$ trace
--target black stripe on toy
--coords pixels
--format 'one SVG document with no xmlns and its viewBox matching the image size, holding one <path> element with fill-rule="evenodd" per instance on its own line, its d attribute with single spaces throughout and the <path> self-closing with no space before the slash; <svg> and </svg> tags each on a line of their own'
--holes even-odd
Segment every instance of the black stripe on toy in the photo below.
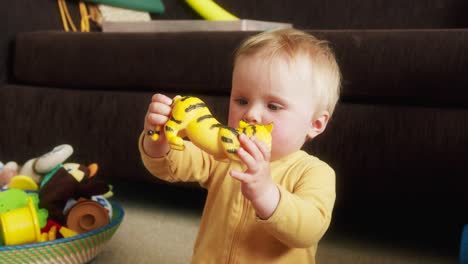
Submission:
<svg viewBox="0 0 468 264">
<path fill-rule="evenodd" d="M 194 104 L 189 106 L 185 109 L 185 112 L 189 112 L 198 108 L 206 108 L 206 104 L 204 103 L 196 103 L 198 104 Z"/>
<path fill-rule="evenodd" d="M 219 123 L 215 124 L 214 124 L 210 126 L 210 129 L 219 128 L 219 127 L 223 127 L 223 125 Z"/>
<path fill-rule="evenodd" d="M 181 124 L 182 122 L 183 121 L 177 120 L 172 116 L 171 115 L 170 120 L 178 124 Z"/>
<path fill-rule="evenodd" d="M 224 128 L 228 129 L 236 138 L 237 136 L 238 138 L 239 134 L 236 129 L 229 127 L 225 126 Z"/>
<path fill-rule="evenodd" d="M 206 115 L 199 117 L 197 120 L 197 122 L 200 122 L 206 119 L 209 119 L 214 117 L 211 115 Z"/>
<path fill-rule="evenodd" d="M 222 142 L 229 143 L 233 143 L 233 140 L 230 138 L 229 138 L 222 136 L 221 139 Z"/>
<path fill-rule="evenodd" d="M 237 153 L 237 150 L 235 149 L 228 149 L 226 150 L 228 153 L 235 154 Z"/>
</svg>

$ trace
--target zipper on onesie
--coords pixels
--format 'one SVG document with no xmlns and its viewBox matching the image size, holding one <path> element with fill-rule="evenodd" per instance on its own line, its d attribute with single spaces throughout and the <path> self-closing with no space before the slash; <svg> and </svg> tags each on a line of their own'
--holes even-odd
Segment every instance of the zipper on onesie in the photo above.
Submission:
<svg viewBox="0 0 468 264">
<path fill-rule="evenodd" d="M 227 263 L 235 263 L 236 252 L 237 252 L 240 236 L 246 220 L 248 214 L 249 208 L 249 203 L 247 199 L 241 195 L 242 203 L 241 213 L 241 217 L 235 229 L 233 237 L 231 244 L 231 247 L 229 252 L 228 259 Z"/>
</svg>

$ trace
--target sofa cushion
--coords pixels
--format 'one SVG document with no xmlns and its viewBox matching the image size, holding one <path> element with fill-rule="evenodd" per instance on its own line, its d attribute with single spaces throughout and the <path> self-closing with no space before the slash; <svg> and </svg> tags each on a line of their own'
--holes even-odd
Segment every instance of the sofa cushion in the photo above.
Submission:
<svg viewBox="0 0 468 264">
<path fill-rule="evenodd" d="M 200 92 L 215 94 L 229 94 L 231 78 L 233 52 L 240 42 L 255 32 L 195 32 L 173 33 L 70 33 L 47 31 L 18 34 L 14 64 L 17 81 L 29 84 L 73 87 L 82 89 L 131 90 L 143 90 L 148 91 L 156 88 L 176 92 L 182 91 L 186 93 Z M 342 70 L 343 80 L 342 100 L 356 102 L 371 101 L 384 104 L 460 105 L 468 101 L 468 53 L 464 51 L 468 45 L 468 29 L 450 30 L 313 30 L 309 32 L 332 43 Z"/>
<path fill-rule="evenodd" d="M 0 141 L 0 161 L 5 162 L 12 160 L 21 165 L 27 161 L 49 151 L 54 147 L 61 144 L 71 144 L 74 148 L 74 153 L 68 162 L 77 162 L 87 164 L 95 162 L 99 164 L 101 175 L 113 178 L 140 179 L 151 179 L 150 174 L 143 168 L 138 150 L 137 140 L 143 129 L 144 117 L 151 99 L 152 93 L 148 92 L 134 93 L 122 91 L 110 91 L 71 89 L 48 87 L 40 87 L 21 85 L 5 85 L 0 87 L 0 119 L 2 123 L 2 137 Z M 206 96 L 202 98 L 211 106 L 213 114 L 224 122 L 227 115 L 227 109 L 223 107 L 227 104 L 228 98 L 217 96 Z M 173 96 L 176 94 L 167 94 Z"/>
<path fill-rule="evenodd" d="M 92 89 L 99 87 L 105 89 L 151 90 L 155 88 L 190 91 L 188 90 L 227 93 L 230 86 L 231 56 L 236 45 L 245 34 L 183 33 L 154 34 L 88 33 L 35 32 L 19 34 L 16 42 L 15 73 L 17 80 L 24 83 Z"/>
</svg>

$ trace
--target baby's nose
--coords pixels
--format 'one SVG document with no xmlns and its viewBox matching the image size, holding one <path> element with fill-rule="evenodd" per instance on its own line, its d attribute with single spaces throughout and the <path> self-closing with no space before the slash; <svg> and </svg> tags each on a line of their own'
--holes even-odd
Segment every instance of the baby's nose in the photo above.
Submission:
<svg viewBox="0 0 468 264">
<path fill-rule="evenodd" d="M 253 107 L 249 109 L 244 116 L 244 120 L 250 124 L 257 124 L 261 123 L 261 111 Z"/>
</svg>

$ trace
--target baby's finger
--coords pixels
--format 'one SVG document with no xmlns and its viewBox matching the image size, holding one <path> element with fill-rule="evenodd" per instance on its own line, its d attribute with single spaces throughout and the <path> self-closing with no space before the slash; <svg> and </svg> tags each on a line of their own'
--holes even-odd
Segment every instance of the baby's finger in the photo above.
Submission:
<svg viewBox="0 0 468 264">
<path fill-rule="evenodd" d="M 169 119 L 167 116 L 158 114 L 150 113 L 146 115 L 145 129 L 149 130 L 153 130 L 155 126 L 161 126 L 165 124 L 168 120 Z"/>
<path fill-rule="evenodd" d="M 153 102 L 149 105 L 148 109 L 148 113 L 160 114 L 161 115 L 169 116 L 171 112 L 172 111 L 171 106 L 158 102 Z"/>
<path fill-rule="evenodd" d="M 247 171 L 254 172 L 256 172 L 258 169 L 257 161 L 255 160 L 253 156 L 244 149 L 241 147 L 240 147 L 237 152 L 239 158 L 241 162 L 243 162 L 247 167 Z"/>
<path fill-rule="evenodd" d="M 250 180 L 250 178 L 248 174 L 233 170 L 231 170 L 230 173 L 231 177 L 232 177 L 238 180 L 243 183 L 248 183 Z"/>
<path fill-rule="evenodd" d="M 263 155 L 258 148 L 255 143 L 244 134 L 242 134 L 239 136 L 239 140 L 241 144 L 241 145 L 255 160 L 259 160 L 263 159 Z"/>
<path fill-rule="evenodd" d="M 163 94 L 157 93 L 152 96 L 152 102 L 159 102 L 167 105 L 171 105 L 172 103 L 172 99 L 165 95 Z"/>
<path fill-rule="evenodd" d="M 257 147 L 260 151 L 263 156 L 263 159 L 267 161 L 270 161 L 271 155 L 271 153 L 268 147 L 261 141 L 255 137 L 252 137 L 251 140 L 255 143 Z"/>
</svg>

